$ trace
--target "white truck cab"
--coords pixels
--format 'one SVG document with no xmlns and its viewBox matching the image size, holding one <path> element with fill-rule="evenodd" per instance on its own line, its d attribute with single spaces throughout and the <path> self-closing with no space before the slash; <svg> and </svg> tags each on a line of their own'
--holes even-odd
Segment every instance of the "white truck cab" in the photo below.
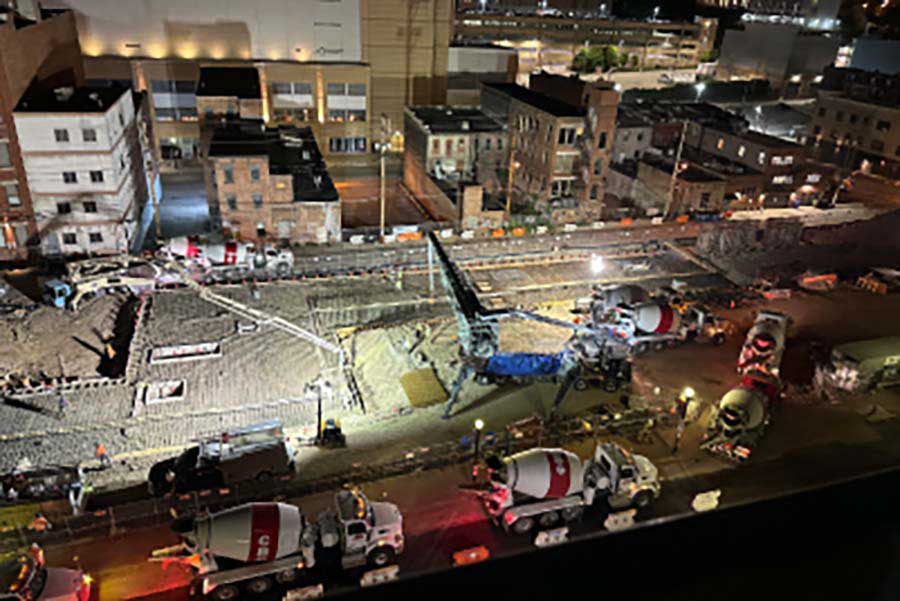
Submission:
<svg viewBox="0 0 900 601">
<path fill-rule="evenodd" d="M 22 557 L 17 560 L 5 563 L 0 569 L 0 601 L 88 601 L 91 589 L 91 579 L 81 571 L 65 568 L 45 567 L 36 563 L 32 558 Z"/>
<path fill-rule="evenodd" d="M 605 484 L 601 478 L 599 489 L 608 489 L 607 501 L 612 508 L 617 509 L 631 506 L 644 507 L 660 495 L 661 489 L 658 477 L 658 468 L 644 456 L 632 454 L 622 447 L 611 443 L 601 443 L 596 446 L 594 461 L 603 470 L 608 480 Z"/>
<path fill-rule="evenodd" d="M 345 568 L 368 563 L 377 567 L 382 567 L 393 562 L 394 558 L 403 552 L 404 544 L 404 537 L 402 529 L 402 515 L 396 505 L 383 502 L 370 502 L 361 491 L 345 490 L 336 494 L 335 498 L 336 514 L 332 514 L 339 522 L 339 527 L 335 533 L 335 525 L 325 514 L 319 518 L 321 542 L 325 548 L 332 546 L 338 541 L 333 536 L 339 536 L 342 547 L 342 562 Z"/>
</svg>

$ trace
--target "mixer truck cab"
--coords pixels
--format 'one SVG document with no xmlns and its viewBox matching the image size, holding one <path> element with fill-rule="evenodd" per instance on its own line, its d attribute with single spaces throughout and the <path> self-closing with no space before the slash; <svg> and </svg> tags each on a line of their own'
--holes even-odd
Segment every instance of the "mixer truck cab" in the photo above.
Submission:
<svg viewBox="0 0 900 601">
<path fill-rule="evenodd" d="M 402 553 L 404 546 L 404 538 L 402 528 L 402 516 L 396 505 L 383 502 L 370 502 L 360 491 L 346 490 L 338 493 L 335 497 L 336 515 L 340 522 L 340 533 L 342 541 L 342 565 L 346 568 L 369 564 L 378 567 L 383 567 L 393 562 L 394 558 Z M 324 521 L 320 517 L 319 524 Z"/>
<path fill-rule="evenodd" d="M 612 509 L 621 509 L 632 505 L 641 508 L 646 506 L 660 495 L 661 489 L 658 477 L 658 468 L 644 456 L 632 454 L 619 445 L 611 443 L 601 443 L 596 446 L 594 461 L 605 474 L 599 482 L 599 488 L 607 491 L 607 501 Z"/>
<path fill-rule="evenodd" d="M 43 566 L 30 557 L 22 557 L 16 560 L 4 563 L 0 568 L 0 601 L 89 601 L 91 590 L 91 578 L 79 570 Z"/>
</svg>

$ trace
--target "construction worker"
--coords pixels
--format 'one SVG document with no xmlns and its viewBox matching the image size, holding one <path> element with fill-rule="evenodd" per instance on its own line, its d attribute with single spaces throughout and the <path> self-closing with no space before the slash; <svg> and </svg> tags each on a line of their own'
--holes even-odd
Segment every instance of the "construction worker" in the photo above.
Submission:
<svg viewBox="0 0 900 601">
<path fill-rule="evenodd" d="M 678 417 L 678 421 L 675 439 L 672 451 L 673 455 L 677 453 L 685 430 L 687 413 L 689 403 L 694 398 L 695 394 L 694 390 L 690 387 L 686 387 L 677 398 L 675 408 L 675 413 Z"/>
<path fill-rule="evenodd" d="M 59 415 L 60 419 L 64 417 L 69 404 L 66 398 L 61 395 L 58 401 Z"/>
<path fill-rule="evenodd" d="M 105 446 L 99 441 L 95 441 L 95 457 L 100 461 L 101 468 L 106 469 L 111 467 L 111 461 L 107 453 Z"/>
<path fill-rule="evenodd" d="M 44 567 L 45 563 L 45 559 L 43 550 L 37 542 L 31 544 L 30 550 L 30 554 L 34 562 L 37 567 Z"/>
<path fill-rule="evenodd" d="M 39 512 L 35 513 L 34 517 L 26 528 L 39 533 L 43 533 L 52 529 L 52 525 L 47 518 Z"/>
</svg>

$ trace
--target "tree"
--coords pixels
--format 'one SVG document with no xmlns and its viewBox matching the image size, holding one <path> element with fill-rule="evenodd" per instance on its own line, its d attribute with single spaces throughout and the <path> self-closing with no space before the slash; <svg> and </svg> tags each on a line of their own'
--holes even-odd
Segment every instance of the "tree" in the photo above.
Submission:
<svg viewBox="0 0 900 601">
<path fill-rule="evenodd" d="M 574 58 L 571 69 L 580 73 L 593 73 L 599 68 L 604 72 L 608 71 L 619 64 L 619 56 L 615 47 L 608 46 L 592 46 L 581 50 Z"/>
</svg>

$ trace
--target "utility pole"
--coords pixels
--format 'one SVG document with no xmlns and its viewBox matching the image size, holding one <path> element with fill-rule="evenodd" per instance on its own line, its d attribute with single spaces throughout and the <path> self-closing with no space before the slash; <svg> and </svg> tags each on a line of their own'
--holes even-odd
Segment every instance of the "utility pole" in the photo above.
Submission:
<svg viewBox="0 0 900 601">
<path fill-rule="evenodd" d="M 670 182 L 668 196 L 666 206 L 663 215 L 664 220 L 669 218 L 674 202 L 674 194 L 677 177 L 679 170 L 682 153 L 687 130 L 688 121 L 685 119 L 683 122 L 682 131 L 677 149 Z"/>
<path fill-rule="evenodd" d="M 385 237 L 385 223 L 386 169 L 386 154 L 389 148 L 391 124 L 390 119 L 386 114 L 382 114 L 380 118 L 380 145 L 379 149 L 380 153 L 380 226 L 379 230 L 380 234 L 380 240 L 383 244 Z"/>
<path fill-rule="evenodd" d="M 516 138 L 516 132 L 511 131 L 509 147 L 510 149 L 510 154 L 508 170 L 508 176 L 506 202 L 506 215 L 507 221 L 511 220 L 511 205 L 514 173 L 516 166 L 515 156 Z"/>
</svg>

